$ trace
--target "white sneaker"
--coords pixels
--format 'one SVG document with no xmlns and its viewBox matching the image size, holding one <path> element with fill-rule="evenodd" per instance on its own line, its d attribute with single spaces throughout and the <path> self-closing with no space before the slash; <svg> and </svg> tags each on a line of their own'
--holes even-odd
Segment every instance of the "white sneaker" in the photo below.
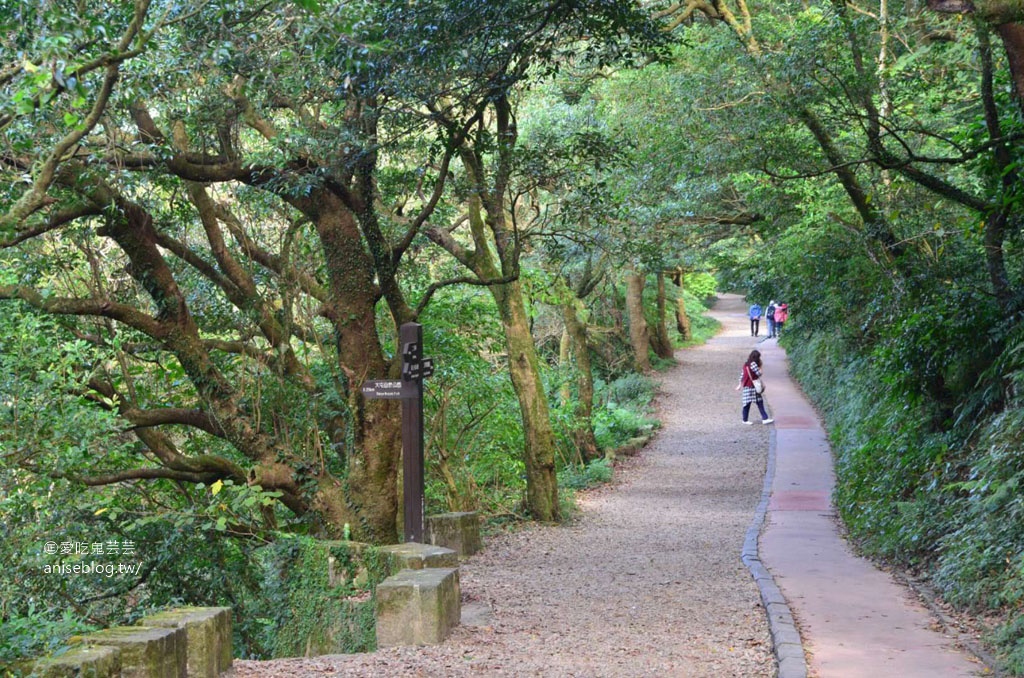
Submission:
<svg viewBox="0 0 1024 678">
<path fill-rule="evenodd" d="M 762 420 L 762 424 L 769 424 L 774 422 L 774 418 L 767 418 L 769 419 L 764 419 Z"/>
<path fill-rule="evenodd" d="M 742 423 L 746 425 L 752 425 L 752 421 L 746 420 L 745 419 Z"/>
</svg>

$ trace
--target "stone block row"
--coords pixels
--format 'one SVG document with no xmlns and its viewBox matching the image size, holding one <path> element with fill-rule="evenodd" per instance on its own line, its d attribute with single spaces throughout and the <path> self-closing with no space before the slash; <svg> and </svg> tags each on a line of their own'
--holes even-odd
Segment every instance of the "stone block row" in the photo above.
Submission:
<svg viewBox="0 0 1024 678">
<path fill-rule="evenodd" d="M 206 608 L 180 608 L 145 617 L 138 626 L 115 627 L 80 637 L 80 642 L 62 654 L 36 661 L 32 675 L 47 678 L 87 677 L 92 678 L 214 678 L 230 668 L 232 661 L 230 608 L 210 607 Z"/>
</svg>

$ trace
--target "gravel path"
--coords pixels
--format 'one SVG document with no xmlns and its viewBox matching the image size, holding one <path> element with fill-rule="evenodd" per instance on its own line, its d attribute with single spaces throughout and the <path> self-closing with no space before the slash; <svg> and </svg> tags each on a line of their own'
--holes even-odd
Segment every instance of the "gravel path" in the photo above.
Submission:
<svg viewBox="0 0 1024 678">
<path fill-rule="evenodd" d="M 741 363 L 753 346 L 741 298 L 725 294 L 714 310 L 725 330 L 705 346 L 676 353 L 680 364 L 663 375 L 658 407 L 663 429 L 639 455 L 618 465 L 614 484 L 581 495 L 581 517 L 568 526 L 532 526 L 488 540 L 483 551 L 461 567 L 464 622 L 444 645 L 424 648 L 396 648 L 365 654 L 268 661 L 235 661 L 236 678 L 265 678 L 311 676 L 462 676 L 627 677 L 631 676 L 740 677 L 773 676 L 775 669 L 767 623 L 756 586 L 739 556 L 761 492 L 767 451 L 767 427 L 740 425 L 739 395 L 733 390 Z"/>
</svg>

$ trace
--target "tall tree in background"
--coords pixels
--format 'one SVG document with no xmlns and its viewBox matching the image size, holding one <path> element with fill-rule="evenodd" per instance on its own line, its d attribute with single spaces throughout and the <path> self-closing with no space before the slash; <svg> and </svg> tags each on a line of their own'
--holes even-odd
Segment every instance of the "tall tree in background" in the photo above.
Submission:
<svg viewBox="0 0 1024 678">
<path fill-rule="evenodd" d="M 465 203 L 465 212 L 448 224 L 436 223 L 426 234 L 470 271 L 473 283 L 487 286 L 497 305 L 507 341 L 509 372 L 518 398 L 523 422 L 528 509 L 537 520 L 554 520 L 560 517 L 554 455 L 556 443 L 538 357 L 531 332 L 520 280 L 520 260 L 529 235 L 518 224 L 519 208 L 513 188 L 518 136 L 515 103 L 531 73 L 557 68 L 557 57 L 576 50 L 595 60 L 619 58 L 618 38 L 633 32 L 637 46 L 657 47 L 663 38 L 632 3 L 612 1 L 586 5 L 556 2 L 538 6 L 530 1 L 499 6 L 476 3 L 455 4 L 436 37 L 438 69 L 453 61 L 441 50 L 442 45 L 480 55 L 474 61 L 454 61 L 463 68 L 449 74 L 447 82 L 466 83 L 439 96 L 433 91 L 424 92 L 425 105 L 448 138 L 462 128 L 470 131 L 459 143 L 458 154 L 465 180 L 456 187 L 456 195 Z M 474 37 L 469 44 L 452 41 L 448 33 L 470 20 L 480 28 L 463 34 Z M 409 8 L 400 25 L 407 27 L 423 21 L 422 5 Z"/>
</svg>

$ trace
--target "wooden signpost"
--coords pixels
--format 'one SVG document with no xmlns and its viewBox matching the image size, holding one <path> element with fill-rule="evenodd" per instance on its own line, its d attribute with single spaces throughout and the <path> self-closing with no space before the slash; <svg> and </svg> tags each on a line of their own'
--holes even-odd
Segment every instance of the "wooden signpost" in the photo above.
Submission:
<svg viewBox="0 0 1024 678">
<path fill-rule="evenodd" d="M 361 389 L 365 397 L 376 399 L 402 399 L 402 455 L 403 461 L 404 537 L 406 542 L 424 543 L 424 470 L 423 451 L 424 441 L 422 380 L 434 374 L 433 359 L 422 357 L 422 324 L 410 322 L 400 326 L 399 340 L 402 358 L 401 380 L 367 380 Z"/>
</svg>

